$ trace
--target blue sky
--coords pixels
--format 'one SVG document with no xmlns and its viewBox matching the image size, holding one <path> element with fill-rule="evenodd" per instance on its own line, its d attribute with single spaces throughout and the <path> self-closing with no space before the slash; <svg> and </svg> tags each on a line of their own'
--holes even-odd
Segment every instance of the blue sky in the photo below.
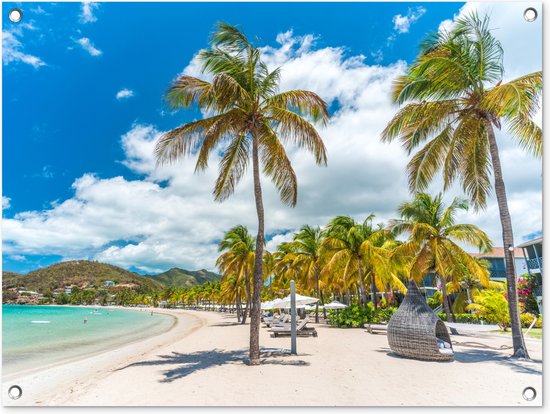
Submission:
<svg viewBox="0 0 550 414">
<path fill-rule="evenodd" d="M 159 249 L 155 257 L 137 252 L 141 248 L 148 251 L 163 243 L 150 225 L 155 218 L 144 213 L 142 223 L 133 207 L 113 208 L 112 222 L 125 221 L 122 211 L 126 208 L 143 231 L 98 231 L 97 237 L 57 240 L 59 232 L 89 232 L 93 214 L 81 215 L 80 210 L 91 208 L 98 197 L 88 196 L 87 189 L 110 185 L 133 186 L 160 194 L 186 197 L 187 193 L 164 188 L 165 181 L 146 168 L 142 148 L 157 134 L 201 115 L 195 111 L 170 113 L 164 105 L 163 94 L 172 79 L 183 70 L 193 71 L 193 57 L 198 50 L 207 46 L 208 37 L 217 21 L 239 25 L 250 38 L 256 37 L 273 63 L 294 62 L 303 55 L 320 57 L 322 51 L 329 53 L 337 48 L 346 76 L 353 77 L 353 59 L 362 55 L 361 68 L 372 71 L 368 78 L 372 83 L 387 70 L 398 71 L 415 57 L 420 42 L 427 33 L 437 31 L 441 23 L 457 15 L 464 3 L 290 3 L 274 4 L 240 3 L 233 4 L 117 3 L 88 4 L 72 3 L 23 3 L 24 20 L 17 24 L 8 21 L 8 12 L 16 3 L 3 4 L 3 194 L 5 226 L 3 264 L 5 270 L 26 271 L 64 259 L 77 258 L 95 258 L 143 272 L 161 270 L 172 266 L 213 268 L 212 263 L 164 253 L 178 246 L 165 246 L 166 250 Z M 107 201 L 98 210 L 97 226 L 114 228 L 111 221 L 101 222 L 109 213 Z M 278 224 L 267 229 L 273 234 L 287 234 L 295 226 Z M 220 232 L 214 232 L 201 242 L 209 252 Z M 194 215 L 180 225 L 191 233 L 200 229 L 191 229 Z M 336 96 L 328 99 L 338 108 L 345 107 L 343 100 Z M 370 208 L 384 218 L 385 209 L 375 204 Z M 294 51 L 281 58 L 285 45 Z M 167 175 L 168 182 L 178 182 L 174 175 Z M 48 251 L 48 237 L 54 246 Z M 27 232 L 17 231 L 28 224 Z M 199 258 L 206 253 L 193 252 Z M 316 220 L 326 215 L 317 213 Z M 350 213 L 363 214 L 362 209 Z M 373 74 L 378 67 L 381 75 Z"/>
</svg>

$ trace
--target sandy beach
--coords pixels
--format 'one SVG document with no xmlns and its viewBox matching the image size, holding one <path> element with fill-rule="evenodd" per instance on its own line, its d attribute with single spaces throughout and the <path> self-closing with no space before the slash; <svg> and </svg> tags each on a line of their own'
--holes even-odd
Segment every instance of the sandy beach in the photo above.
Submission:
<svg viewBox="0 0 550 414">
<path fill-rule="evenodd" d="M 290 338 L 270 338 L 266 329 L 261 328 L 262 365 L 256 368 L 246 365 L 249 325 L 237 325 L 235 315 L 208 312 L 173 310 L 154 310 L 172 314 L 177 320 L 172 329 L 166 333 L 89 357 L 48 368 L 31 374 L 3 378 L 3 397 L 10 385 L 17 384 L 23 389 L 23 397 L 15 401 L 4 398 L 3 405 L 124 406 L 235 406 L 286 406 L 290 405 L 313 406 L 409 405 L 413 406 L 430 405 L 529 405 L 540 406 L 542 402 L 542 341 L 526 339 L 532 361 L 508 360 L 510 337 L 483 334 L 452 336 L 457 358 L 451 363 L 424 362 L 404 359 L 391 354 L 385 334 L 371 335 L 360 329 L 337 329 L 322 325 L 315 325 L 319 334 L 317 338 L 298 338 L 298 356 L 289 356 Z M 522 397 L 522 390 L 529 385 L 539 393 L 535 401 L 527 402 Z"/>
</svg>

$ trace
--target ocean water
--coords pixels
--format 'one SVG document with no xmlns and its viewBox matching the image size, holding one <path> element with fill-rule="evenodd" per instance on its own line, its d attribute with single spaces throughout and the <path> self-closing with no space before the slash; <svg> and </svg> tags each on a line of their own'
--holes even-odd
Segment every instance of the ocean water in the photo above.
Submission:
<svg viewBox="0 0 550 414">
<path fill-rule="evenodd" d="M 36 306 L 2 305 L 2 354 L 3 374 L 7 375 L 33 369 L 39 368 L 65 360 L 76 358 L 121 346 L 129 342 L 158 334 L 169 329 L 173 322 L 172 317 L 147 311 L 117 309 L 68 307 L 64 306 Z"/>
</svg>

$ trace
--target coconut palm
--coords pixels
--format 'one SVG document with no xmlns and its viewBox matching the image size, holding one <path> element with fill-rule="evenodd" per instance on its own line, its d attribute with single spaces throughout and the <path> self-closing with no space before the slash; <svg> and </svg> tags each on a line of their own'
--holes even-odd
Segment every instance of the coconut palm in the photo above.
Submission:
<svg viewBox="0 0 550 414">
<path fill-rule="evenodd" d="M 293 259 L 290 265 L 303 279 L 303 283 L 305 288 L 313 287 L 316 293 L 317 298 L 321 298 L 320 287 L 320 273 L 323 265 L 322 248 L 322 242 L 324 235 L 323 231 L 318 227 L 313 227 L 305 225 L 294 235 L 293 240 L 290 244 L 290 248 L 294 255 Z M 318 310 L 319 302 L 316 303 L 315 322 L 319 322 Z"/>
<path fill-rule="evenodd" d="M 250 365 L 260 364 L 259 342 L 260 310 L 262 283 L 262 264 L 264 241 L 264 211 L 260 178 L 260 165 L 264 173 L 273 181 L 283 202 L 294 207 L 297 201 L 297 182 L 295 173 L 283 145 L 288 142 L 313 152 L 317 164 L 326 165 L 326 149 L 320 136 L 308 119 L 314 122 L 325 123 L 329 117 L 326 103 L 315 93 L 302 90 L 278 91 L 280 68 L 270 71 L 262 60 L 260 48 L 252 44 L 240 30 L 227 24 L 218 24 L 212 37 L 210 49 L 200 51 L 198 56 L 202 64 L 202 70 L 213 77 L 211 82 L 185 75 L 179 76 L 169 90 L 167 96 L 171 108 L 186 108 L 196 105 L 211 116 L 187 123 L 164 134 L 156 145 L 156 156 L 159 163 L 175 161 L 182 157 L 198 152 L 196 172 L 207 168 L 210 155 L 223 147 L 223 155 L 219 164 L 219 175 L 213 190 L 215 200 L 222 201 L 230 196 L 246 171 L 251 156 L 252 160 L 254 191 L 258 221 L 258 233 L 256 239 L 256 259 L 254 269 L 254 286 L 250 333 Z"/>
<path fill-rule="evenodd" d="M 322 243 L 328 257 L 324 272 L 341 275 L 344 290 L 353 279 L 359 282 L 362 303 L 366 306 L 366 277 L 371 274 L 385 275 L 381 278 L 385 280 L 390 269 L 389 256 L 379 242 L 386 232 L 381 226 L 374 226 L 372 222 L 375 215 L 371 214 L 361 223 L 348 216 L 337 216 L 330 221 L 326 229 L 326 237 Z M 375 293 L 372 287 L 373 301 L 375 303 Z M 373 283 L 377 277 L 372 277 Z"/>
<path fill-rule="evenodd" d="M 222 275 L 222 281 L 229 277 L 235 277 L 235 285 L 237 289 L 239 284 L 244 283 L 246 290 L 246 294 L 247 298 L 244 313 L 241 320 L 242 325 L 246 322 L 247 315 L 251 305 L 252 299 L 250 282 L 252 277 L 255 260 L 255 240 L 249 233 L 247 227 L 238 224 L 225 233 L 224 237 L 220 242 L 218 246 L 218 252 L 224 252 L 217 260 L 216 264 Z M 237 299 L 238 317 L 240 316 L 240 299 L 237 295 Z"/>
<path fill-rule="evenodd" d="M 390 122 L 382 134 L 382 139 L 388 141 L 400 139 L 408 153 L 428 141 L 413 157 L 408 165 L 409 183 L 412 190 L 423 192 L 439 170 L 443 172 L 445 190 L 449 188 L 457 178 L 476 209 L 484 208 L 491 189 L 490 177 L 492 172 L 502 228 L 514 352 L 515 357 L 528 357 L 520 325 L 513 253 L 514 240 L 495 131 L 505 124 L 509 133 L 524 148 L 537 156 L 542 156 L 542 130 L 531 120 L 537 110 L 542 87 L 542 72 L 535 72 L 503 83 L 503 52 L 500 42 L 490 33 L 488 16 L 481 18 L 474 13 L 457 20 L 453 30 L 436 34 L 426 40 L 416 61 L 393 84 L 393 100 L 400 104 L 409 102 Z"/>
<path fill-rule="evenodd" d="M 434 197 L 424 193 L 417 193 L 413 200 L 403 203 L 399 208 L 401 219 L 390 221 L 389 226 L 396 234 L 409 234 L 409 241 L 396 248 L 406 254 L 412 254 L 413 258 L 410 268 L 410 275 L 417 283 L 422 281 L 428 272 L 434 272 L 441 282 L 441 289 L 447 320 L 451 321 L 450 305 L 447 294 L 447 282 L 451 281 L 456 284 L 466 271 L 484 282 L 488 280 L 488 270 L 477 260 L 463 250 L 458 243 L 473 246 L 483 252 L 489 251 L 492 247 L 492 242 L 482 230 L 471 224 L 456 224 L 455 220 L 457 212 L 461 210 L 468 210 L 468 203 L 465 199 L 455 198 L 449 206 L 444 205 L 441 193 Z"/>
</svg>

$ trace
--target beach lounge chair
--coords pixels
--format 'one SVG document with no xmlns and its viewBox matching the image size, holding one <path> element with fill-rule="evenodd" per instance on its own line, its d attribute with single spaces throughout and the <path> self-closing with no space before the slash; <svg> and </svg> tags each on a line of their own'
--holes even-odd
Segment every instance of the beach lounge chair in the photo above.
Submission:
<svg viewBox="0 0 550 414">
<path fill-rule="evenodd" d="M 452 344 L 447 327 L 427 304 L 425 299 L 412 279 L 408 285 L 408 291 L 398 310 L 392 316 L 388 325 L 388 342 L 391 349 L 395 354 L 408 358 L 432 361 L 451 361 L 454 357 Z"/>
<path fill-rule="evenodd" d="M 306 336 L 304 337 L 310 336 L 317 337 L 317 332 L 315 328 L 307 327 L 309 321 L 306 317 L 305 319 L 298 321 L 296 328 L 296 332 L 297 336 Z M 291 324 L 286 324 L 279 326 L 275 326 L 268 330 L 271 334 L 272 337 L 287 336 L 291 336 Z"/>
<path fill-rule="evenodd" d="M 263 321 L 265 322 L 265 326 L 263 327 L 270 327 L 283 325 L 289 322 L 290 318 L 290 315 L 286 314 L 281 318 L 279 320 L 278 318 L 274 318 L 268 321 Z"/>
<path fill-rule="evenodd" d="M 367 332 L 371 334 L 378 333 L 378 332 L 387 333 L 388 326 L 387 325 L 379 324 L 366 324 L 365 327 Z"/>
</svg>

